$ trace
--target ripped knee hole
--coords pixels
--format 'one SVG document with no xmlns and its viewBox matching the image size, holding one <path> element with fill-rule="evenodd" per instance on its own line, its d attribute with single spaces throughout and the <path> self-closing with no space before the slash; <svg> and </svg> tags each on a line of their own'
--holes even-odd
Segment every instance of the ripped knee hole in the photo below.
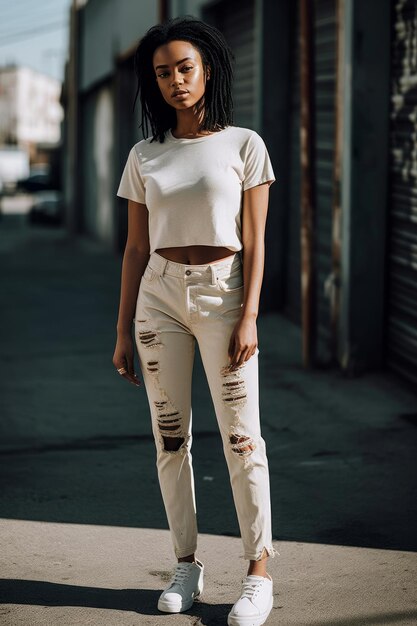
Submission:
<svg viewBox="0 0 417 626">
<path fill-rule="evenodd" d="M 229 438 L 233 452 L 241 456 L 245 456 L 251 454 L 256 447 L 254 442 L 252 438 L 249 436 L 234 434 L 229 436 Z"/>
</svg>

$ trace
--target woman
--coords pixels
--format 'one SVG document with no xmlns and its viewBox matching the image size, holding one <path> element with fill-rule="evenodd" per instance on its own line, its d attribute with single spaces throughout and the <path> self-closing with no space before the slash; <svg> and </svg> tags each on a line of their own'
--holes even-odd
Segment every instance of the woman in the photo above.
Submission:
<svg viewBox="0 0 417 626">
<path fill-rule="evenodd" d="M 249 560 L 249 570 L 242 582 L 242 592 L 228 616 L 228 625 L 263 625 L 272 607 L 272 579 L 266 570 L 267 558 L 276 554 L 272 544 L 269 475 L 265 446 L 260 430 L 258 396 L 258 355 L 256 322 L 264 263 L 264 238 L 269 186 L 275 179 L 265 144 L 257 132 L 232 125 L 232 54 L 220 31 L 188 15 L 152 27 L 140 41 L 134 59 L 142 107 L 142 129 L 147 137 L 149 121 L 153 135 L 136 143 L 129 154 L 116 195 L 128 199 L 128 236 L 122 264 L 121 295 L 113 363 L 123 378 L 139 386 L 133 363 L 132 321 L 143 380 L 147 391 L 156 448 L 158 476 L 177 562 L 173 579 L 158 599 L 158 610 L 175 613 L 188 609 L 203 589 L 204 564 L 195 557 L 197 534 L 194 486 L 191 451 L 191 381 L 195 343 L 197 339 L 206 373 L 222 438 L 244 549 L 244 558 Z"/>
</svg>

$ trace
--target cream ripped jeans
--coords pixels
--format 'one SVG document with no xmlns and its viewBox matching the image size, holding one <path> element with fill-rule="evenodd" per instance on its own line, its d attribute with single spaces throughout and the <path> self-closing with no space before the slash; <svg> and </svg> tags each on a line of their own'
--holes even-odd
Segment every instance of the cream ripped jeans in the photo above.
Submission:
<svg viewBox="0 0 417 626">
<path fill-rule="evenodd" d="M 231 334 L 240 314 L 243 295 L 243 277 L 241 254 L 237 253 L 225 259 L 202 265 L 188 265 L 170 261 L 153 251 L 140 283 L 135 318 L 135 337 L 142 375 L 150 407 L 152 428 L 156 446 L 156 462 L 160 486 L 176 558 L 185 557 L 197 551 L 196 502 L 191 450 L 192 436 L 191 382 L 196 338 L 207 378 L 221 435 L 246 559 L 258 560 L 265 555 L 264 548 L 272 558 L 277 553 L 272 544 L 269 472 L 265 442 L 261 435 L 258 396 L 258 351 L 235 371 L 228 371 L 228 347 Z M 169 445 L 169 438 L 175 438 L 176 445 Z"/>
</svg>

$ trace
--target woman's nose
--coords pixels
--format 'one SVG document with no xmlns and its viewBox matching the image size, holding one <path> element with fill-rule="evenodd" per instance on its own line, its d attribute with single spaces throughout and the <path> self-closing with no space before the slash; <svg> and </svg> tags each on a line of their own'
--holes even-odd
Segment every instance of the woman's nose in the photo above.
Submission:
<svg viewBox="0 0 417 626">
<path fill-rule="evenodd" d="M 182 79 L 181 75 L 174 72 L 173 75 L 172 82 L 172 86 L 174 86 L 182 84 Z"/>
</svg>

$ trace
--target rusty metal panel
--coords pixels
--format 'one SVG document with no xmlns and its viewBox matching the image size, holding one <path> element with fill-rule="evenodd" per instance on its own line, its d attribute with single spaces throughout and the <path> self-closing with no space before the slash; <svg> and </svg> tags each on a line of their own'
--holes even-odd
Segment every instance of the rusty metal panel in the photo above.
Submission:
<svg viewBox="0 0 417 626">
<path fill-rule="evenodd" d="M 314 245 L 315 283 L 317 354 L 318 361 L 326 362 L 331 360 L 331 314 L 330 303 L 326 290 L 326 281 L 332 272 L 332 228 L 333 178 L 335 151 L 335 120 L 337 52 L 336 11 L 336 0 L 314 0 L 314 57 L 312 65 L 314 69 L 314 124 L 315 138 L 313 159 L 314 167 L 315 243 Z M 296 323 L 301 323 L 300 248 L 300 142 L 299 138 L 300 116 L 300 72 L 299 68 L 300 50 L 300 17 L 297 10 L 295 17 L 293 44 L 293 73 L 291 132 L 291 188 L 289 214 L 289 249 L 287 279 L 286 312 Z"/>
<path fill-rule="evenodd" d="M 390 200 L 387 281 L 387 327 L 386 364 L 411 383 L 417 384 L 417 4 L 403 0 L 393 0 L 390 126 Z"/>
</svg>

